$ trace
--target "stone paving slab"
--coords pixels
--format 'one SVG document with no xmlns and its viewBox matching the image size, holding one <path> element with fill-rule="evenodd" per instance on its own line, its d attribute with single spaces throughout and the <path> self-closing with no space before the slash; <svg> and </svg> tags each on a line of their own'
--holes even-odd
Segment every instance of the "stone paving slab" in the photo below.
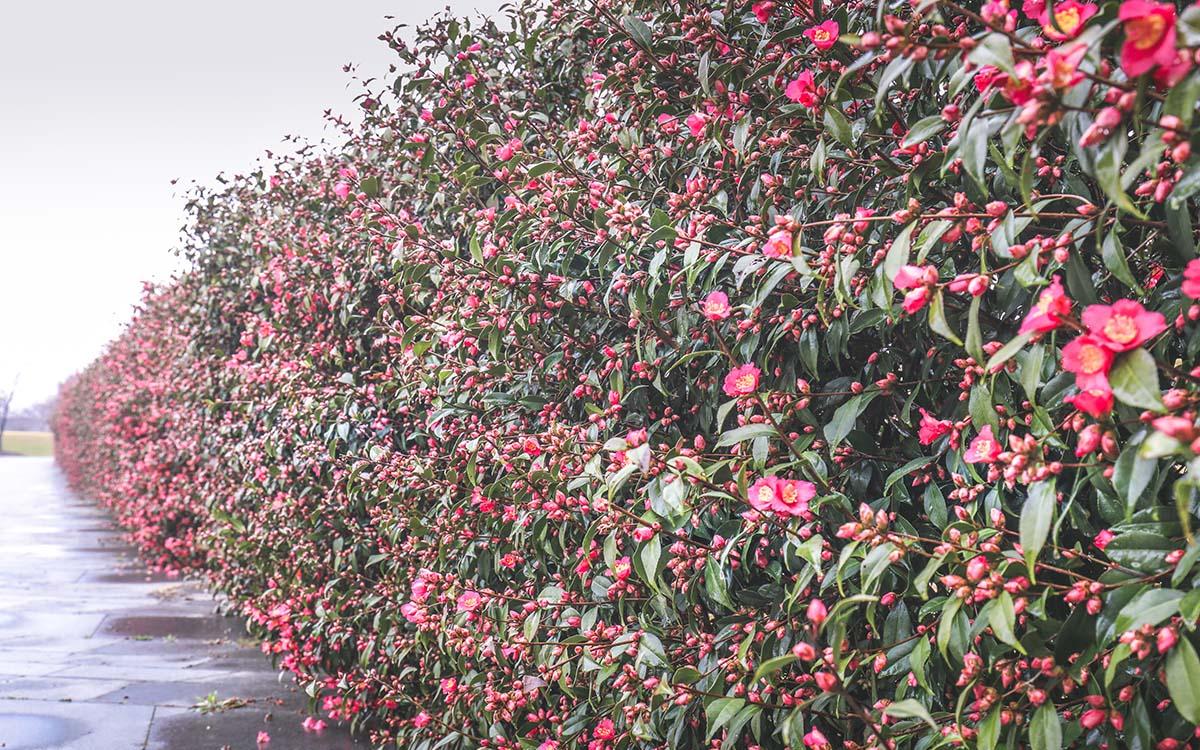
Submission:
<svg viewBox="0 0 1200 750">
<path fill-rule="evenodd" d="M 146 571 L 103 512 L 72 494 L 49 458 L 0 457 L 0 638 L 0 750 L 255 750 L 258 731 L 267 731 L 272 739 L 266 750 L 368 750 L 368 743 L 353 741 L 344 727 L 331 726 L 318 735 L 301 728 L 308 700 L 287 677 L 280 677 L 259 650 L 248 642 L 242 621 L 217 614 L 214 601 L 200 584 Z M 218 701 L 237 699 L 243 706 L 204 715 L 194 707 L 212 693 Z"/>
</svg>

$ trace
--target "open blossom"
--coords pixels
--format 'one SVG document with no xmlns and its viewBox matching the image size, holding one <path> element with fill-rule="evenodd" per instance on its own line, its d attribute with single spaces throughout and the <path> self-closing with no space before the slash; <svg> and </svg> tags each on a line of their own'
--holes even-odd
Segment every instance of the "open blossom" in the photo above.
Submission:
<svg viewBox="0 0 1200 750">
<path fill-rule="evenodd" d="M 968 463 L 994 463 L 1002 451 L 1001 446 L 994 436 L 990 425 L 986 425 L 971 442 L 968 449 L 962 459 Z"/>
<path fill-rule="evenodd" d="M 760 23 L 764 24 L 768 23 L 776 4 L 770 0 L 766 0 L 757 2 L 752 5 L 752 13 Z"/>
<path fill-rule="evenodd" d="M 898 290 L 907 290 L 902 306 L 905 312 L 909 314 L 914 314 L 924 307 L 932 296 L 932 289 L 938 280 L 938 273 L 936 268 L 931 265 L 923 266 L 904 265 L 899 270 L 892 281 Z"/>
<path fill-rule="evenodd" d="M 779 478 L 772 476 L 768 476 L 760 479 L 750 486 L 748 493 L 748 502 L 752 507 L 761 512 L 765 512 L 771 509 L 778 495 Z"/>
<path fill-rule="evenodd" d="M 804 71 L 795 79 L 788 84 L 785 90 L 785 96 L 792 101 L 811 109 L 816 107 L 820 100 L 821 93 L 814 83 L 814 77 L 812 71 Z"/>
<path fill-rule="evenodd" d="M 781 516 L 790 517 L 799 516 L 808 511 L 809 501 L 816 495 L 816 489 L 813 483 L 803 480 L 780 480 L 777 486 L 776 497 L 770 508 Z"/>
<path fill-rule="evenodd" d="M 1064 2 L 1054 3 L 1052 19 L 1049 9 L 1044 8 L 1038 19 L 1046 36 L 1056 41 L 1062 41 L 1075 38 L 1080 32 L 1089 19 L 1097 13 L 1098 9 L 1094 3 L 1088 2 L 1081 3 L 1076 0 L 1068 0 Z"/>
<path fill-rule="evenodd" d="M 941 420 L 934 418 L 931 414 L 921 407 L 920 412 L 922 416 L 920 422 L 918 435 L 920 444 L 925 445 L 929 445 L 942 436 L 951 431 L 953 424 L 950 420 Z"/>
<path fill-rule="evenodd" d="M 1058 327 L 1064 317 L 1069 315 L 1071 311 L 1071 300 L 1067 296 L 1058 276 L 1055 276 L 1050 285 L 1040 293 L 1038 301 L 1025 317 L 1019 329 L 1019 333 L 1045 333 Z"/>
<path fill-rule="evenodd" d="M 1097 418 L 1103 417 L 1112 411 L 1114 399 L 1111 389 L 1106 380 L 1102 386 L 1081 389 L 1080 393 L 1064 399 L 1081 411 Z"/>
<path fill-rule="evenodd" d="M 1093 544 L 1099 549 L 1103 551 L 1115 537 L 1114 533 L 1108 529 L 1104 529 L 1097 534 L 1093 539 Z"/>
<path fill-rule="evenodd" d="M 1176 56 L 1176 11 L 1173 3 L 1161 3 L 1150 0 L 1125 0 L 1119 8 L 1118 16 L 1123 25 L 1125 36 L 1120 55 L 1121 68 L 1130 77 L 1139 76 L 1158 66 L 1172 65 Z"/>
<path fill-rule="evenodd" d="M 593 738 L 600 740 L 613 740 L 616 736 L 616 731 L 614 723 L 611 719 L 605 718 L 597 722 L 593 730 Z"/>
<path fill-rule="evenodd" d="M 776 258 L 790 258 L 793 254 L 793 235 L 789 232 L 780 230 L 772 233 L 765 244 L 762 249 L 763 254 L 769 257 Z"/>
<path fill-rule="evenodd" d="M 350 184 L 344 181 L 339 181 L 333 185 L 333 191 L 336 196 L 342 199 L 346 199 L 349 195 L 351 191 L 351 187 Z"/>
<path fill-rule="evenodd" d="M 731 313 L 731 309 L 728 297 L 725 293 L 718 291 L 714 291 L 705 297 L 701 304 L 702 315 L 709 321 L 718 321 L 723 320 L 729 317 Z"/>
<path fill-rule="evenodd" d="M 1082 322 L 1092 334 L 1101 339 L 1104 345 L 1116 352 L 1129 351 L 1166 330 L 1166 322 L 1163 314 L 1148 311 L 1138 302 L 1122 298 L 1112 305 L 1092 305 L 1086 308 L 1082 315 Z"/>
<path fill-rule="evenodd" d="M 1079 70 L 1079 66 L 1086 54 L 1089 47 L 1084 43 L 1080 42 L 1050 50 L 1045 56 L 1044 61 L 1045 68 L 1039 80 L 1046 82 L 1053 88 L 1060 91 L 1070 88 L 1083 79 L 1083 73 Z"/>
<path fill-rule="evenodd" d="M 469 590 L 460 595 L 456 602 L 457 608 L 459 612 L 471 612 L 479 608 L 483 600 L 477 591 Z"/>
<path fill-rule="evenodd" d="M 755 392 L 758 388 L 761 372 L 754 364 L 746 364 L 730 370 L 725 379 L 723 385 L 724 392 L 731 397 L 749 395 Z"/>
<path fill-rule="evenodd" d="M 513 158 L 518 151 L 523 147 L 523 142 L 519 139 L 515 138 L 498 147 L 494 150 L 494 154 L 497 159 L 501 161 L 507 161 Z"/>
<path fill-rule="evenodd" d="M 1200 299 L 1200 258 L 1190 260 L 1185 268 L 1181 291 L 1182 289 L 1183 294 L 1193 299 Z"/>
<path fill-rule="evenodd" d="M 613 577 L 618 581 L 625 581 L 630 578 L 632 571 L 632 564 L 629 556 L 624 556 L 614 561 L 611 570 Z"/>
<path fill-rule="evenodd" d="M 708 120 L 707 114 L 699 113 L 693 113 L 687 117 L 686 124 L 692 136 L 698 138 L 704 133 Z"/>
<path fill-rule="evenodd" d="M 260 746 L 265 745 L 270 743 L 271 739 L 269 733 L 265 731 L 258 731 L 256 738 L 256 744 Z"/>
<path fill-rule="evenodd" d="M 815 45 L 817 49 L 823 51 L 832 48 L 838 41 L 840 30 L 839 24 L 833 20 L 828 20 L 818 25 L 806 29 L 804 35 Z"/>
<path fill-rule="evenodd" d="M 818 729 L 814 728 L 804 735 L 803 740 L 804 746 L 810 750 L 830 750 L 832 745 L 823 733 Z"/>
<path fill-rule="evenodd" d="M 1107 387 L 1107 375 L 1113 364 L 1114 355 L 1111 349 L 1098 337 L 1085 333 L 1073 340 L 1065 346 L 1062 352 L 1062 368 L 1076 374 L 1076 384 L 1081 390 Z"/>
<path fill-rule="evenodd" d="M 324 730 L 326 726 L 326 722 L 323 720 L 309 716 L 302 721 L 302 728 L 307 732 L 320 732 Z"/>
<path fill-rule="evenodd" d="M 668 135 L 674 135 L 680 130 L 679 118 L 673 115 L 666 113 L 661 113 L 657 119 L 657 123 L 661 130 Z"/>
</svg>

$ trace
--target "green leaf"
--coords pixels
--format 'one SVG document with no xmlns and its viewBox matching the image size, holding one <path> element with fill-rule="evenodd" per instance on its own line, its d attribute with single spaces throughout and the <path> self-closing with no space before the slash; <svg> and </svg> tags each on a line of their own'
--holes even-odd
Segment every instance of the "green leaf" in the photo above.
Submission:
<svg viewBox="0 0 1200 750">
<path fill-rule="evenodd" d="M 946 128 L 947 124 L 941 115 L 931 115 L 920 120 L 913 125 L 902 141 L 902 146 L 909 147 L 916 145 L 939 133 Z"/>
<path fill-rule="evenodd" d="M 977 727 L 978 734 L 976 746 L 977 750 L 995 750 L 998 741 L 1001 727 L 1000 724 L 1000 707 L 996 706 L 989 714 Z"/>
<path fill-rule="evenodd" d="M 732 429 L 723 433 L 716 444 L 716 448 L 735 444 L 762 437 L 773 437 L 777 435 L 775 428 L 770 423 L 755 423 Z"/>
<path fill-rule="evenodd" d="M 745 704 L 745 700 L 741 698 L 727 697 L 714 700 L 706 706 L 706 714 L 708 722 L 708 732 L 707 737 L 711 739 L 714 735 L 740 711 Z"/>
<path fill-rule="evenodd" d="M 1095 165 L 1095 175 L 1097 182 L 1108 197 L 1120 210 L 1144 219 L 1145 215 L 1137 208 L 1123 188 L 1121 182 L 1121 169 L 1127 145 L 1123 135 L 1111 139 L 1100 148 L 1100 153 Z"/>
<path fill-rule="evenodd" d="M 1028 343 L 1032 336 L 1031 332 L 1030 333 L 1020 334 L 1008 342 L 993 354 L 986 363 L 985 370 L 991 372 L 1002 365 L 1014 356 Z"/>
<path fill-rule="evenodd" d="M 874 398 L 878 395 L 878 391 L 853 396 L 843 404 L 835 411 L 831 420 L 824 428 L 825 435 L 831 449 L 837 446 L 853 429 L 860 414 Z"/>
<path fill-rule="evenodd" d="M 1118 635 L 1132 629 L 1137 629 L 1147 624 L 1155 626 L 1178 612 L 1183 593 L 1173 589 L 1153 588 L 1141 592 L 1122 608 L 1116 618 L 1113 632 Z"/>
<path fill-rule="evenodd" d="M 1123 403 L 1134 407 L 1156 411 L 1164 411 L 1159 388 L 1157 371 L 1153 356 L 1144 349 L 1138 348 L 1119 356 L 1109 375 L 1109 380 L 1114 396 Z"/>
<path fill-rule="evenodd" d="M 652 45 L 652 33 L 650 27 L 643 21 L 635 16 L 627 15 L 622 20 L 622 25 L 636 44 L 646 50 L 650 50 Z"/>
<path fill-rule="evenodd" d="M 1140 291 L 1141 287 L 1134 278 L 1128 266 L 1124 250 L 1121 245 L 1118 233 L 1114 230 L 1106 235 L 1101 247 L 1101 255 L 1106 267 L 1119 280 L 1136 291 Z"/>
<path fill-rule="evenodd" d="M 884 260 L 883 267 L 886 278 L 890 281 L 894 280 L 901 267 L 908 263 L 911 245 L 911 238 L 916 222 L 910 222 L 899 232 L 893 241 Z"/>
<path fill-rule="evenodd" d="M 932 718 L 927 708 L 922 704 L 914 699 L 904 699 L 889 704 L 884 710 L 885 715 L 896 718 L 915 718 L 924 721 L 932 728 L 937 729 L 937 725 Z"/>
<path fill-rule="evenodd" d="M 1179 713 L 1192 724 L 1200 723 L 1200 660 L 1190 642 L 1185 638 L 1181 638 L 1168 656 L 1166 671 L 1168 691 Z"/>
<path fill-rule="evenodd" d="M 967 56 L 968 60 L 979 66 L 992 65 L 1011 75 L 1014 71 L 1014 62 L 1011 43 L 1005 35 L 998 33 L 991 33 L 980 40 Z"/>
<path fill-rule="evenodd" d="M 1062 750 L 1062 732 L 1061 721 L 1053 704 L 1048 702 L 1037 708 L 1030 722 L 1029 735 L 1032 750 Z"/>
<path fill-rule="evenodd" d="M 1025 650 L 1018 641 L 1014 633 L 1015 621 L 1015 614 L 1014 603 L 1010 594 L 1006 591 L 1002 591 L 995 601 L 995 605 L 989 611 L 989 623 L 996 637 L 1003 642 L 1011 646 L 1019 652 L 1025 654 Z"/>
<path fill-rule="evenodd" d="M 751 682 L 756 683 L 760 680 L 773 674 L 785 666 L 797 660 L 797 657 L 790 653 L 769 659 L 761 663 L 755 672 Z"/>
<path fill-rule="evenodd" d="M 963 343 L 950 327 L 946 319 L 943 306 L 943 296 L 940 290 L 938 290 L 929 304 L 929 324 L 931 329 L 961 347 Z"/>
<path fill-rule="evenodd" d="M 705 565 L 705 588 L 709 598 L 731 610 L 735 607 L 729 595 L 723 571 L 715 556 L 709 556 Z"/>
<path fill-rule="evenodd" d="M 853 148 L 855 145 L 850 125 L 840 110 L 833 106 L 827 106 L 824 112 L 824 120 L 825 131 L 829 133 L 838 141 L 848 147 Z"/>
<path fill-rule="evenodd" d="M 1035 579 L 1034 562 L 1046 541 L 1053 522 L 1057 502 L 1055 480 L 1051 479 L 1030 485 L 1027 498 L 1022 508 L 1019 524 L 1019 535 L 1030 580 Z"/>
</svg>

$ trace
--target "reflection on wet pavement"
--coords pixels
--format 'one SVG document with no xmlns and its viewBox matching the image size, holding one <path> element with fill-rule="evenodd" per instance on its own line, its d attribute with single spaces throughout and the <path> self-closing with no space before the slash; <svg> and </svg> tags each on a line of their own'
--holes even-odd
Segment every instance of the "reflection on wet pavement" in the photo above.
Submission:
<svg viewBox="0 0 1200 750">
<path fill-rule="evenodd" d="M 253 750 L 260 730 L 271 734 L 270 750 L 365 750 L 368 745 L 351 741 L 345 730 L 332 726 L 319 735 L 304 732 L 300 725 L 308 700 L 287 678 L 280 678 L 259 650 L 238 643 L 247 635 L 240 620 L 217 614 L 214 600 L 197 584 L 146 572 L 102 510 L 69 492 L 50 458 L 0 457 L 0 652 L 0 747 L 4 750 Z M 215 692 L 217 702 L 235 698 L 245 706 L 204 715 L 191 707 Z"/>
</svg>

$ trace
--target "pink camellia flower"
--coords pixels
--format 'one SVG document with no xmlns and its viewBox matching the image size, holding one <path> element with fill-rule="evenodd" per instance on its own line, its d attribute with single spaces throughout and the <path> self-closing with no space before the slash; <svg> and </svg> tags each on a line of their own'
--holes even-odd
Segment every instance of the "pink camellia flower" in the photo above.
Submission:
<svg viewBox="0 0 1200 750">
<path fill-rule="evenodd" d="M 804 746 L 810 750 L 831 750 L 832 745 L 819 729 L 814 728 L 804 735 L 803 740 Z"/>
<path fill-rule="evenodd" d="M 687 117 L 686 124 L 692 136 L 698 138 L 704 133 L 708 120 L 707 114 L 699 113 L 693 113 Z"/>
<path fill-rule="evenodd" d="M 936 268 L 932 266 L 924 266 L 904 265 L 897 272 L 893 280 L 894 286 L 900 290 L 908 290 L 937 283 L 939 276 Z"/>
<path fill-rule="evenodd" d="M 788 517 L 800 516 L 808 511 L 809 501 L 816 495 L 816 489 L 813 483 L 803 480 L 780 480 L 777 485 L 776 495 L 771 505 L 771 509 L 781 516 Z"/>
<path fill-rule="evenodd" d="M 1196 428 L 1193 420 L 1189 418 L 1180 416 L 1164 416 L 1153 419 L 1152 424 L 1157 431 L 1182 442 L 1191 443 L 1196 437 Z"/>
<path fill-rule="evenodd" d="M 774 476 L 767 476 L 756 481 L 748 490 L 748 502 L 752 507 L 761 512 L 765 512 L 772 509 L 779 495 L 779 479 Z"/>
<path fill-rule="evenodd" d="M 764 24 L 768 23 L 776 4 L 770 0 L 757 2 L 752 5 L 752 13 L 760 23 Z"/>
<path fill-rule="evenodd" d="M 725 293 L 718 291 L 714 291 L 705 297 L 701 304 L 701 310 L 704 317 L 710 321 L 718 321 L 726 319 L 730 316 L 731 310 L 728 297 Z"/>
<path fill-rule="evenodd" d="M 1083 73 L 1079 71 L 1079 65 L 1085 56 L 1088 49 L 1087 45 L 1083 43 L 1072 44 L 1050 50 L 1044 58 L 1045 69 L 1040 79 L 1047 82 L 1055 89 L 1060 91 L 1070 88 L 1083 79 Z"/>
<path fill-rule="evenodd" d="M 478 609 L 482 603 L 482 598 L 479 593 L 473 590 L 469 590 L 458 596 L 456 603 L 458 612 L 472 612 Z"/>
<path fill-rule="evenodd" d="M 762 249 L 763 254 L 769 257 L 783 259 L 792 257 L 793 253 L 793 235 L 789 232 L 781 230 L 772 233 L 765 244 Z"/>
<path fill-rule="evenodd" d="M 262 746 L 270 743 L 271 739 L 269 733 L 265 731 L 258 731 L 256 739 L 256 745 Z"/>
<path fill-rule="evenodd" d="M 1114 401 L 1112 392 L 1106 381 L 1102 386 L 1083 389 L 1077 394 L 1064 399 L 1081 411 L 1095 418 L 1103 417 L 1112 411 Z"/>
<path fill-rule="evenodd" d="M 823 51 L 830 49 L 837 43 L 840 32 L 839 24 L 833 20 L 828 20 L 818 25 L 804 30 L 804 36 L 810 40 L 818 50 Z"/>
<path fill-rule="evenodd" d="M 628 580 L 632 572 L 632 566 L 630 558 L 627 555 L 614 561 L 611 571 L 615 579 L 622 582 Z"/>
<path fill-rule="evenodd" d="M 1041 292 L 1037 302 L 1024 319 L 1019 330 L 1020 333 L 1044 333 L 1055 329 L 1062 323 L 1062 319 L 1071 313 L 1071 300 L 1067 296 L 1058 276 L 1055 276 L 1049 286 Z"/>
<path fill-rule="evenodd" d="M 657 123 L 664 133 L 671 135 L 678 133 L 679 129 L 679 120 L 676 116 L 666 113 L 661 113 L 657 119 Z"/>
<path fill-rule="evenodd" d="M 351 187 L 350 184 L 344 181 L 339 181 L 333 185 L 333 193 L 339 198 L 344 200 L 348 197 L 351 191 Z"/>
<path fill-rule="evenodd" d="M 1171 63 L 1160 66 L 1154 70 L 1153 77 L 1156 84 L 1163 89 L 1168 89 L 1177 85 L 1183 80 L 1192 69 L 1193 65 L 1192 55 L 1188 49 L 1177 49 L 1176 56 Z"/>
<path fill-rule="evenodd" d="M 754 364 L 745 364 L 730 371 L 724 380 L 723 387 L 725 393 L 732 397 L 749 395 L 755 392 L 758 388 L 761 372 Z"/>
<path fill-rule="evenodd" d="M 1049 9 L 1044 8 L 1038 19 L 1044 34 L 1049 38 L 1056 41 L 1063 41 L 1075 38 L 1080 32 L 1089 19 L 1097 13 L 1098 9 L 1094 3 L 1088 2 L 1082 3 L 1077 0 L 1067 0 L 1054 4 L 1052 20 Z"/>
<path fill-rule="evenodd" d="M 422 728 L 430 724 L 433 718 L 425 711 L 422 711 L 413 718 L 413 725 L 418 728 Z"/>
<path fill-rule="evenodd" d="M 918 435 L 920 444 L 924 445 L 928 445 L 932 443 L 942 436 L 951 431 L 953 424 L 950 420 L 940 420 L 935 418 L 924 409 L 920 407 L 921 418 Z"/>
<path fill-rule="evenodd" d="M 1190 260 L 1185 268 L 1183 278 L 1182 289 L 1183 294 L 1193 299 L 1200 299 L 1200 258 Z"/>
<path fill-rule="evenodd" d="M 1099 532 L 1093 539 L 1093 544 L 1102 551 L 1106 548 L 1111 541 L 1115 538 L 1115 534 L 1110 530 L 1106 529 Z"/>
<path fill-rule="evenodd" d="M 929 287 L 921 287 L 907 292 L 902 303 L 902 309 L 907 313 L 911 315 L 919 311 L 927 304 L 931 297 L 932 293 Z"/>
<path fill-rule="evenodd" d="M 1092 305 L 1086 308 L 1082 315 L 1082 322 L 1094 336 L 1102 340 L 1104 345 L 1116 352 L 1130 351 L 1167 329 L 1166 322 L 1163 314 L 1148 311 L 1138 302 L 1126 299 L 1116 301 L 1113 305 Z"/>
<path fill-rule="evenodd" d="M 1160 654 L 1167 654 L 1178 642 L 1176 631 L 1172 628 L 1168 626 L 1160 629 L 1156 635 L 1156 647 Z"/>
<path fill-rule="evenodd" d="M 1107 387 L 1107 375 L 1113 364 L 1114 355 L 1111 349 L 1098 337 L 1085 333 L 1073 340 L 1065 346 L 1062 352 L 1062 368 L 1076 374 L 1076 385 L 1082 390 Z"/>
<path fill-rule="evenodd" d="M 1124 0 L 1119 9 L 1118 16 L 1123 25 L 1125 37 L 1121 50 L 1121 68 L 1130 77 L 1139 76 L 1158 66 L 1172 65 L 1176 56 L 1176 10 L 1174 4 L 1149 0 Z"/>
<path fill-rule="evenodd" d="M 806 618 L 813 624 L 819 627 L 828 618 L 828 611 L 826 605 L 819 599 L 814 598 L 810 602 L 806 611 Z"/>
<path fill-rule="evenodd" d="M 309 716 L 302 721 L 302 728 L 307 732 L 320 732 L 324 730 L 326 726 L 326 722 L 317 718 Z"/>
<path fill-rule="evenodd" d="M 605 741 L 614 739 L 616 736 L 616 731 L 614 723 L 611 719 L 605 718 L 598 721 L 593 730 L 593 738 Z"/>
<path fill-rule="evenodd" d="M 785 96 L 790 100 L 811 109 L 819 105 L 821 93 L 814 83 L 814 77 L 812 71 L 804 71 L 795 79 L 788 84 L 785 90 Z"/>
<path fill-rule="evenodd" d="M 497 159 L 501 161 L 507 161 L 513 158 L 518 151 L 523 147 L 523 142 L 519 139 L 515 138 L 498 147 L 494 150 L 494 154 Z"/>
<path fill-rule="evenodd" d="M 1085 711 L 1080 717 L 1080 723 L 1082 727 L 1089 730 L 1094 729 L 1104 723 L 1107 717 L 1107 711 L 1098 708 Z"/>
<path fill-rule="evenodd" d="M 1040 17 L 1045 10 L 1045 0 L 1024 0 L 1022 6 L 1022 10 L 1026 16 L 1032 19 L 1036 19 Z"/>
<path fill-rule="evenodd" d="M 1001 446 L 994 436 L 990 425 L 985 425 L 976 437 L 971 442 L 968 449 L 962 459 L 968 463 L 994 463 L 1002 451 Z"/>
</svg>

